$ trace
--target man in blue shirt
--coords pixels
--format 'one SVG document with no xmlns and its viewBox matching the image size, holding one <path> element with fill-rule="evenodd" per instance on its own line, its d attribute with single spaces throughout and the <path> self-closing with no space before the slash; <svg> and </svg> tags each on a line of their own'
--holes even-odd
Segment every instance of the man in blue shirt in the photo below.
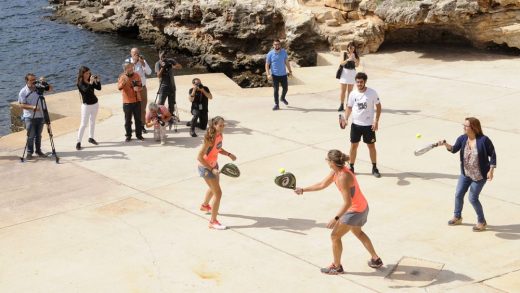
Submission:
<svg viewBox="0 0 520 293">
<path fill-rule="evenodd" d="M 273 43 L 273 49 L 270 50 L 266 56 L 266 62 L 265 67 L 266 73 L 268 80 L 272 80 L 274 89 L 274 98 L 275 104 L 272 110 L 279 110 L 279 84 L 283 85 L 282 86 L 282 94 L 280 100 L 286 105 L 288 105 L 288 101 L 285 99 L 288 89 L 288 82 L 287 77 L 291 75 L 292 73 L 287 53 L 285 49 L 281 48 L 281 44 L 279 40 L 275 40 Z M 286 68 L 287 66 L 288 74 Z"/>
</svg>

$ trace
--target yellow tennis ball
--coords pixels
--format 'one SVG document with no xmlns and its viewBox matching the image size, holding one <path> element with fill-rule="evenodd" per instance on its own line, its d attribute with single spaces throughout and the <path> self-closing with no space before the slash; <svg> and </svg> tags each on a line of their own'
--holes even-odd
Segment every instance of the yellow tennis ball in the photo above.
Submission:
<svg viewBox="0 0 520 293">
<path fill-rule="evenodd" d="M 285 173 L 285 169 L 283 168 L 279 168 L 279 172 L 280 174 L 284 174 Z"/>
<path fill-rule="evenodd" d="M 416 136 L 417 139 L 419 139 L 423 136 L 419 133 L 417 133 Z"/>
</svg>

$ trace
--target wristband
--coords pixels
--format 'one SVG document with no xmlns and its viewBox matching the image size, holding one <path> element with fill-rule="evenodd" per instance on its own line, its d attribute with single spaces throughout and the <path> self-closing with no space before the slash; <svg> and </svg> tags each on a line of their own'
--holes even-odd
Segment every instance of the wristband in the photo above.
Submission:
<svg viewBox="0 0 520 293">
<path fill-rule="evenodd" d="M 340 217 L 336 216 L 333 218 L 337 221 L 340 219 L 338 218 Z"/>
</svg>

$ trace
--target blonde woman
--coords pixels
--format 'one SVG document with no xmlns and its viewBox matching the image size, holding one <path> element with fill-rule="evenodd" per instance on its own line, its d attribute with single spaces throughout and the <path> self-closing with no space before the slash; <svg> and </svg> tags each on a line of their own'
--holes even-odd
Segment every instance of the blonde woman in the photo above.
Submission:
<svg viewBox="0 0 520 293">
<path fill-rule="evenodd" d="M 222 192 L 219 181 L 220 177 L 219 176 L 218 155 L 221 154 L 227 156 L 234 161 L 236 160 L 236 156 L 222 148 L 223 142 L 223 132 L 225 125 L 224 117 L 216 116 L 210 122 L 204 138 L 204 142 L 198 154 L 197 159 L 199 163 L 198 169 L 200 177 L 204 179 L 209 188 L 206 193 L 204 201 L 200 207 L 201 211 L 209 212 L 211 213 L 211 217 L 208 228 L 220 230 L 224 230 L 228 228 L 221 224 L 217 219 L 218 212 L 222 195 Z M 208 204 L 213 197 L 213 208 Z"/>
<path fill-rule="evenodd" d="M 349 160 L 349 156 L 338 150 L 330 150 L 327 155 L 326 161 L 331 170 L 329 174 L 320 182 L 304 188 L 298 187 L 295 188 L 295 193 L 301 195 L 305 192 L 318 191 L 326 188 L 334 182 L 340 193 L 343 199 L 343 203 L 333 218 L 327 223 L 327 228 L 333 229 L 331 236 L 333 252 L 333 263 L 329 266 L 321 269 L 322 273 L 333 275 L 345 273 L 341 263 L 341 256 L 343 248 L 342 243 L 342 237 L 350 231 L 359 239 L 371 256 L 368 265 L 373 268 L 378 268 L 382 266 L 383 262 L 376 252 L 369 237 L 362 231 L 362 226 L 366 223 L 369 210 L 368 203 L 360 189 L 355 176 L 345 164 Z"/>
<path fill-rule="evenodd" d="M 344 111 L 345 97 L 347 97 L 347 103 L 348 101 L 348 97 L 350 93 L 353 89 L 355 83 L 356 69 L 360 63 L 360 59 L 357 53 L 356 47 L 352 41 L 347 46 L 347 50 L 343 52 L 341 61 L 340 65 L 343 66 L 342 72 L 339 80 L 340 84 L 340 107 L 338 108 L 338 112 Z"/>
</svg>

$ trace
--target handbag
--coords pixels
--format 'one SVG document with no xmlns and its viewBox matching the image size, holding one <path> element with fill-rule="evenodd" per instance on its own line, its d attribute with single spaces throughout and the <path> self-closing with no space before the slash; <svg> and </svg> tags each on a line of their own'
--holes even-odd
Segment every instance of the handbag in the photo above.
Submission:
<svg viewBox="0 0 520 293">
<path fill-rule="evenodd" d="M 341 77 L 342 72 L 343 70 L 343 66 L 341 65 L 339 65 L 339 69 L 338 67 L 336 74 L 336 79 L 340 79 Z"/>
</svg>

